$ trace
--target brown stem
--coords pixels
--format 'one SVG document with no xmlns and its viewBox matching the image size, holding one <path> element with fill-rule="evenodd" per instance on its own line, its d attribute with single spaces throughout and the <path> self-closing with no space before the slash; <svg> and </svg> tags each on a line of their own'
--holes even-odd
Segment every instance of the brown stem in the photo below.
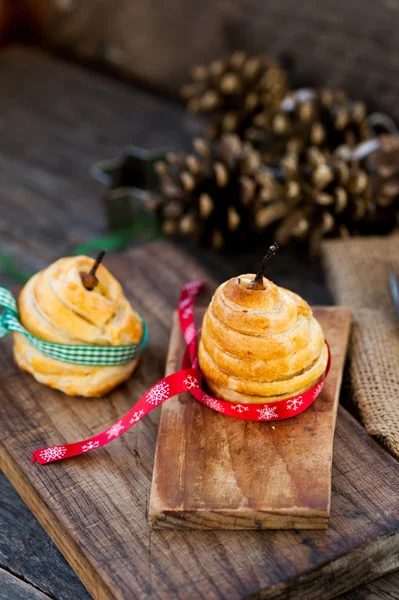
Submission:
<svg viewBox="0 0 399 600">
<path fill-rule="evenodd" d="M 98 255 L 89 273 L 81 272 L 80 275 L 82 282 L 84 286 L 88 291 L 92 291 L 98 283 L 98 279 L 96 276 L 96 272 L 105 254 L 105 251 L 101 251 Z"/>
<path fill-rule="evenodd" d="M 264 271 L 267 265 L 270 260 L 276 253 L 279 247 L 276 241 L 270 247 L 267 253 L 264 257 L 254 279 L 248 284 L 248 289 L 257 290 L 261 290 L 266 288 L 263 281 Z"/>
</svg>

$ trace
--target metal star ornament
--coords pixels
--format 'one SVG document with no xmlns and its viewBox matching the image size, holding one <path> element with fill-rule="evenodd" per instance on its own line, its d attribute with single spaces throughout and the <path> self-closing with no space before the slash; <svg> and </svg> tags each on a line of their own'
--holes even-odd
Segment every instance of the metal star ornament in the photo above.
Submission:
<svg viewBox="0 0 399 600">
<path fill-rule="evenodd" d="M 157 162 L 165 160 L 166 151 L 160 150 L 152 151 L 129 144 L 117 157 L 95 163 L 91 169 L 92 177 L 103 184 L 106 188 L 103 199 L 109 230 L 114 231 L 125 229 L 144 216 L 148 219 L 148 215 L 153 211 L 159 180 L 155 167 Z"/>
</svg>

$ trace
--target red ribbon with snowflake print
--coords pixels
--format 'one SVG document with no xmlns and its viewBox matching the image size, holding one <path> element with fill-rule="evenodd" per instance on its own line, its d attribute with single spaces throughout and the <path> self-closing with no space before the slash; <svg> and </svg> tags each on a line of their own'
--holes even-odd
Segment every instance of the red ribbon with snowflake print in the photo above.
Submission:
<svg viewBox="0 0 399 600">
<path fill-rule="evenodd" d="M 199 331 L 195 327 L 193 307 L 195 299 L 204 284 L 200 281 L 192 281 L 183 286 L 178 305 L 178 313 L 181 328 L 186 345 L 181 370 L 162 379 L 149 389 L 128 412 L 115 423 L 102 432 L 88 439 L 73 443 L 38 449 L 33 452 L 32 463 L 36 461 L 41 465 L 86 453 L 103 446 L 124 433 L 144 417 L 157 406 L 174 396 L 188 391 L 198 401 L 219 413 L 236 418 L 255 421 L 272 421 L 290 418 L 306 410 L 319 396 L 330 367 L 331 361 L 330 350 L 327 368 L 322 379 L 311 389 L 297 396 L 269 403 L 255 404 L 233 403 L 214 398 L 206 393 L 202 387 L 203 376 L 198 366 L 197 349 Z"/>
</svg>

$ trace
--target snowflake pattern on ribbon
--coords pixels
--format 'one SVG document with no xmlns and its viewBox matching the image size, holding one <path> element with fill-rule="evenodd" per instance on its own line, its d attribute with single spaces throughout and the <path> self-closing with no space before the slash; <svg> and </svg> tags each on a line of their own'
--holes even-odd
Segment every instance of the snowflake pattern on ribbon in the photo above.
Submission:
<svg viewBox="0 0 399 600">
<path fill-rule="evenodd" d="M 279 417 L 276 411 L 277 410 L 277 406 L 269 407 L 271 406 L 265 405 L 264 407 L 260 409 L 256 409 L 256 410 L 259 414 L 258 420 L 268 420 Z"/>
<path fill-rule="evenodd" d="M 199 388 L 199 384 L 198 379 L 191 375 L 188 375 L 184 380 L 184 384 L 185 384 L 188 390 Z"/>
<path fill-rule="evenodd" d="M 302 396 L 299 396 L 292 399 L 287 402 L 287 408 L 288 410 L 297 411 L 299 407 L 300 406 L 304 403 L 303 402 Z"/>
<path fill-rule="evenodd" d="M 187 297 L 181 301 L 180 305 L 180 309 L 184 309 L 193 302 L 191 297 Z"/>
<path fill-rule="evenodd" d="M 123 429 L 125 429 L 124 425 L 122 424 L 122 420 L 120 420 L 109 428 L 106 432 L 106 434 L 108 437 L 108 439 L 115 438 L 113 437 L 118 437 Z"/>
<path fill-rule="evenodd" d="M 96 441 L 90 441 L 86 444 L 83 444 L 82 447 L 82 451 L 85 452 L 86 452 L 93 449 L 98 447 L 99 446 L 99 442 L 98 440 Z"/>
<path fill-rule="evenodd" d="M 186 329 L 185 332 L 185 338 L 187 342 L 187 343 L 191 343 L 196 334 L 196 331 L 195 326 L 192 322 Z"/>
<path fill-rule="evenodd" d="M 146 396 L 146 401 L 151 404 L 155 406 L 167 399 L 169 395 L 169 385 L 165 382 L 160 382 L 149 391 Z"/>
<path fill-rule="evenodd" d="M 314 401 L 318 396 L 320 393 L 323 387 L 324 383 L 324 381 L 320 383 L 316 386 L 316 387 L 314 391 L 313 397 Z"/>
<path fill-rule="evenodd" d="M 248 406 L 246 406 L 239 404 L 235 404 L 237 405 L 232 405 L 232 410 L 237 410 L 238 413 L 242 413 L 247 411 L 249 410 Z"/>
<path fill-rule="evenodd" d="M 181 317 L 185 320 L 186 320 L 193 316 L 193 312 L 190 306 L 189 308 L 185 308 L 181 313 Z"/>
<path fill-rule="evenodd" d="M 189 282 L 184 285 L 184 289 L 192 295 L 196 295 L 194 294 L 197 293 L 202 286 L 202 283 L 199 281 L 192 281 L 190 282 Z"/>
<path fill-rule="evenodd" d="M 144 411 L 143 410 L 139 410 L 139 411 L 134 412 L 133 416 L 130 420 L 130 424 L 133 424 L 137 422 L 141 419 L 142 415 L 144 415 Z"/>
<path fill-rule="evenodd" d="M 206 406 L 210 408 L 219 412 L 225 412 L 225 409 L 220 401 L 209 396 L 205 394 L 202 398 L 202 400 Z"/>
<path fill-rule="evenodd" d="M 66 452 L 66 448 L 63 446 L 60 446 L 56 447 L 51 447 L 43 449 L 40 453 L 40 457 L 47 462 L 55 460 L 62 459 L 64 455 Z"/>
</svg>

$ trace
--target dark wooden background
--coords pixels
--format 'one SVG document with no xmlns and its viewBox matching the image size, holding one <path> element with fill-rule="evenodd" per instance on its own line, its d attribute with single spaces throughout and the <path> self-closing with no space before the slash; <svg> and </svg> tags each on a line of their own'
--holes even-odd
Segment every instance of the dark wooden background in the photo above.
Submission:
<svg viewBox="0 0 399 600">
<path fill-rule="evenodd" d="M 147 90 L 159 90 L 175 97 L 180 84 L 187 80 L 190 65 L 207 61 L 241 47 L 250 52 L 266 52 L 272 55 L 286 54 L 293 58 L 293 80 L 298 84 L 344 85 L 354 97 L 367 99 L 372 106 L 387 111 L 399 120 L 398 88 L 399 46 L 399 3 L 395 0 L 354 1 L 233 0 L 193 2 L 150 0 L 143 2 L 127 0 L 50 0 L 45 39 L 48 46 L 69 58 L 75 56 L 123 73 L 136 81 L 135 87 L 30 48 L 13 47 L 0 51 L 0 249 L 13 257 L 18 267 L 31 272 L 68 253 L 78 244 L 105 232 L 105 220 L 100 207 L 100 186 L 89 178 L 89 168 L 94 161 L 115 155 L 125 144 L 133 143 L 150 148 L 163 147 L 188 148 L 190 138 L 199 131 L 199 124 L 177 104 Z M 0 600 L 28 599 L 83 600 L 89 596 L 44 531 L 4 477 L 0 475 Z M 272 275 L 278 282 L 303 294 L 311 303 L 332 303 L 319 263 L 288 252 L 276 258 Z M 256 255 L 218 255 L 188 248 L 219 281 L 238 271 L 252 270 Z M 345 599 L 399 599 L 399 575 L 393 574 L 345 594 Z M 1 274 L 0 285 L 11 285 L 14 281 Z"/>
<path fill-rule="evenodd" d="M 132 142 L 149 147 L 171 145 L 187 145 L 190 137 L 197 129 L 197 124 L 178 106 L 123 83 L 117 82 L 31 49 L 10 48 L 0 54 L 0 78 L 2 85 L 0 100 L 0 248 L 13 256 L 18 266 L 29 270 L 41 268 L 57 258 L 73 251 L 74 245 L 105 232 L 105 222 L 101 210 L 99 185 L 90 179 L 88 171 L 94 160 L 114 155 L 123 145 Z M 0 600 L 28 599 L 85 600 L 88 594 L 49 538 L 5 478 L 0 475 Z M 312 303 L 331 303 L 331 298 L 325 287 L 320 264 L 284 253 L 276 258 L 272 276 L 280 283 L 298 291 Z M 220 281 L 234 273 L 252 268 L 254 255 L 219 256 L 188 248 Z M 345 599 L 360 600 L 365 598 L 398 599 L 399 575 L 393 574 L 346 594 Z M 0 284 L 8 285 L 13 282 L 3 275 Z"/>
<path fill-rule="evenodd" d="M 297 84 L 317 84 L 345 87 L 353 97 L 369 101 L 372 106 L 388 111 L 399 121 L 399 106 L 397 102 L 399 87 L 399 3 L 395 0 L 240 0 L 202 0 L 198 2 L 186 0 L 147 0 L 143 2 L 128 0 L 87 0 L 80 2 L 73 0 L 48 0 L 48 20 L 44 35 L 51 46 L 71 52 L 82 58 L 104 63 L 153 87 L 175 94 L 181 84 L 187 80 L 190 67 L 194 64 L 212 61 L 217 57 L 241 48 L 249 53 L 266 53 L 273 56 L 285 55 L 293 59 L 293 81 Z"/>
</svg>

